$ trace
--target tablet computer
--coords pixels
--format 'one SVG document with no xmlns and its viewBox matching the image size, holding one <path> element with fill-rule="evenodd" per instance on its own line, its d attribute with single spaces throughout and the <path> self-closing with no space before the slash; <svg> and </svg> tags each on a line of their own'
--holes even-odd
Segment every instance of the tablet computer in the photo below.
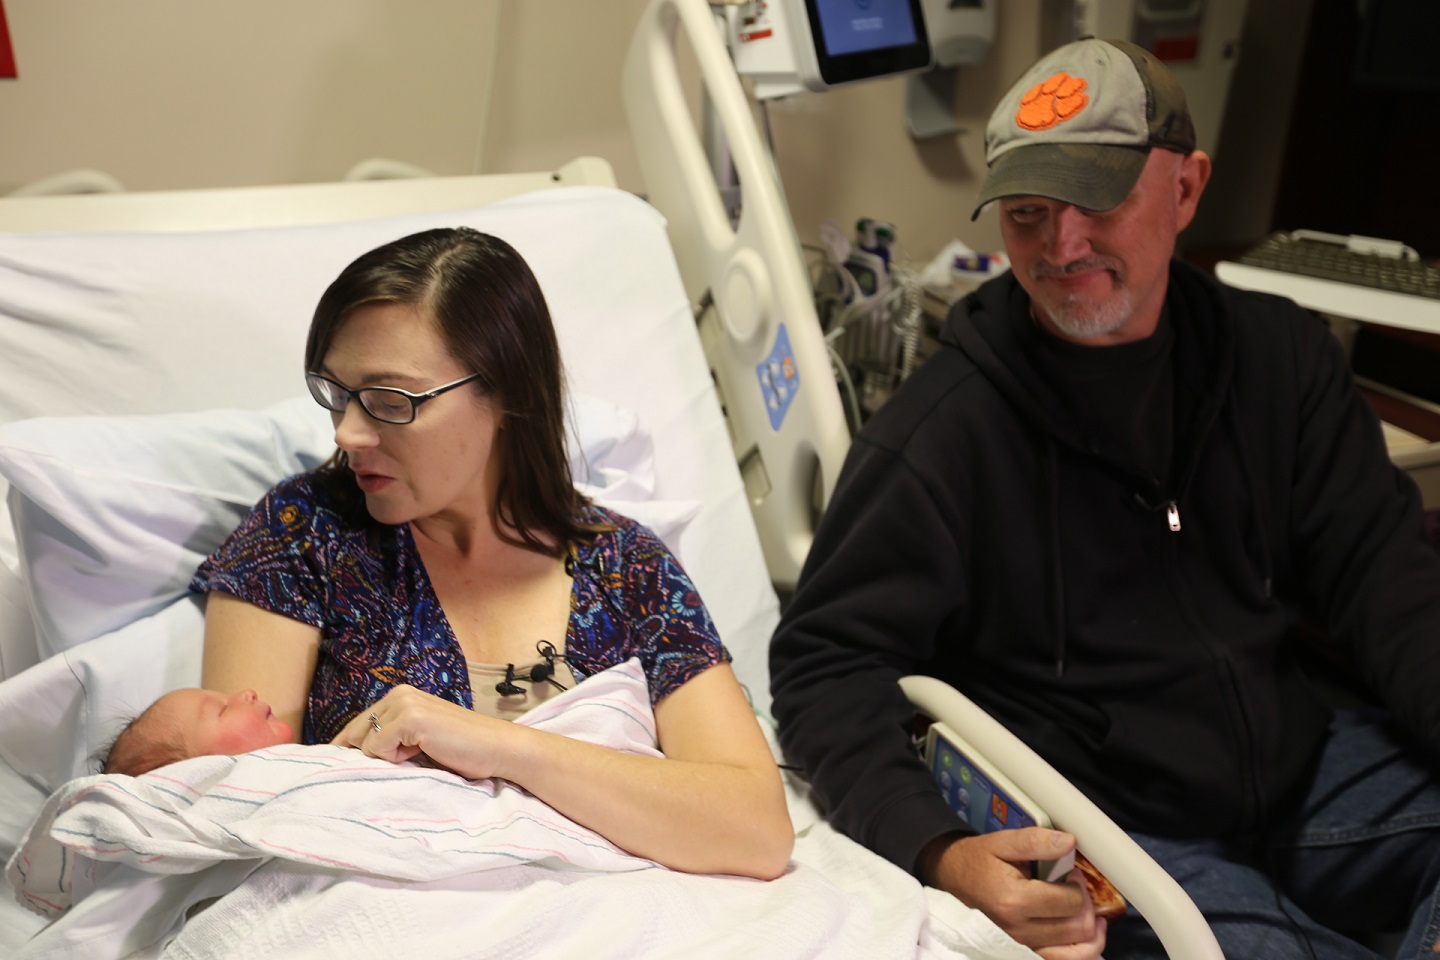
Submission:
<svg viewBox="0 0 1440 960">
<path fill-rule="evenodd" d="M 931 724 L 926 735 L 924 754 L 927 764 L 949 806 L 978 833 L 1035 826 L 1052 828 L 1051 820 L 1044 810 L 951 728 L 939 721 Z M 1033 862 L 1032 877 L 1050 881 L 1063 880 L 1075 865 L 1074 851 L 1057 860 Z"/>
<path fill-rule="evenodd" d="M 942 722 L 933 722 L 927 730 L 924 753 L 927 763 L 950 807 L 978 833 L 1032 826 L 1053 828 L 1049 817 L 1042 808 L 958 734 Z M 1117 889 L 1082 853 L 1073 850 L 1059 860 L 1032 862 L 1032 877 L 1053 882 L 1063 880 L 1074 867 L 1079 867 L 1097 916 L 1114 919 L 1127 913 L 1127 902 Z"/>
</svg>

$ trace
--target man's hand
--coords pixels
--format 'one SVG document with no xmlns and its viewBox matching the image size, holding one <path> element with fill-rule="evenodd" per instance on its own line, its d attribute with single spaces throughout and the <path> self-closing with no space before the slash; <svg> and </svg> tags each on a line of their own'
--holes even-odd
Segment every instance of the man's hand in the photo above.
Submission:
<svg viewBox="0 0 1440 960">
<path fill-rule="evenodd" d="M 1014 939 L 1031 948 L 1047 960 L 1097 960 L 1105 944 L 1106 921 L 1096 917 L 1080 872 L 1073 869 L 1063 882 L 1049 883 L 1030 878 L 1030 861 L 1058 859 L 1076 846 L 1073 836 L 1062 832 L 1033 827 L 996 831 L 978 836 L 936 838 L 921 855 L 918 868 L 923 882 L 951 893 L 966 904 L 982 911 Z"/>
</svg>

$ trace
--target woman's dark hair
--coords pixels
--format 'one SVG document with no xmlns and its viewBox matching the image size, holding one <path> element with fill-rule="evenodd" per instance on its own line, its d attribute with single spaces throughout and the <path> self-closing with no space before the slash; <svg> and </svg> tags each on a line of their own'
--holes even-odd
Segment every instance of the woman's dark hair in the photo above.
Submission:
<svg viewBox="0 0 1440 960">
<path fill-rule="evenodd" d="M 516 250 L 505 241 L 469 228 L 438 228 L 404 237 L 366 253 L 347 266 L 320 298 L 309 331 L 305 354 L 306 371 L 320 370 L 338 328 L 355 309 L 368 304 L 389 303 L 413 306 L 432 319 L 452 357 L 480 377 L 476 385 L 494 405 L 505 429 L 498 431 L 492 454 L 499 457 L 500 478 L 491 517 L 499 536 L 507 542 L 553 556 L 562 556 L 572 542 L 589 539 L 599 527 L 579 522 L 578 513 L 584 501 L 574 489 L 565 447 L 563 369 L 552 321 L 537 279 Z M 346 471 L 347 457 L 339 450 L 328 465 L 337 475 Z"/>
</svg>

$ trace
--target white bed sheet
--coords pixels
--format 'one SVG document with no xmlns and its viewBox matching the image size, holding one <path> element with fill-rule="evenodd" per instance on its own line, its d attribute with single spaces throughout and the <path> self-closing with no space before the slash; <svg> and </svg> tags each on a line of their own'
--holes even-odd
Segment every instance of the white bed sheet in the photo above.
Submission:
<svg viewBox="0 0 1440 960">
<path fill-rule="evenodd" d="M 197 233 L 77 234 L 2 234 L 0 243 L 0 423 L 41 415 L 158 413 L 232 406 L 254 409 L 296 395 L 308 317 L 325 285 L 355 256 L 387 240 L 432 226 L 467 224 L 503 237 L 517 247 L 538 276 L 553 315 L 572 388 L 635 410 L 656 441 L 656 498 L 701 500 L 705 507 L 686 530 L 679 552 L 737 658 L 737 670 L 762 712 L 768 706 L 768 682 L 763 650 L 778 613 L 725 429 L 661 217 L 631 194 L 612 189 L 577 186 L 523 195 L 484 208 L 314 226 Z M 18 574 L 9 520 L 0 515 L 0 665 L 25 662 L 23 613 L 7 602 Z"/>
<path fill-rule="evenodd" d="M 572 188 L 521 196 L 482 209 L 319 226 L 188 234 L 0 234 L 0 423 L 32 416 L 146 414 L 237 407 L 255 409 L 295 396 L 308 317 L 324 285 L 354 256 L 394 237 L 436 225 L 468 224 L 509 239 L 534 267 L 552 309 L 572 389 L 635 410 L 654 440 L 655 498 L 703 503 L 673 545 L 708 605 L 767 731 L 774 733 L 768 717 L 767 646 L 779 613 L 745 495 L 661 217 L 639 200 L 614 189 Z M 113 725 L 118 714 L 140 708 L 160 692 L 197 676 L 200 615 L 192 601 L 179 601 L 148 618 L 44 660 L 0 684 L 0 852 L 8 858 L 25 826 L 60 779 L 83 772 L 83 756 Z M 835 832 L 819 819 L 798 782 L 788 792 L 798 838 L 796 855 L 852 898 L 845 916 L 907 930 L 896 956 L 1031 957 L 984 918 L 916 881 Z M 14 539 L 0 517 L 0 632 L 0 668 L 45 654 L 16 624 L 28 615 L 23 603 Z M 0 891 L 0 954 L 15 949 L 43 923 L 14 902 L 7 883 Z"/>
</svg>

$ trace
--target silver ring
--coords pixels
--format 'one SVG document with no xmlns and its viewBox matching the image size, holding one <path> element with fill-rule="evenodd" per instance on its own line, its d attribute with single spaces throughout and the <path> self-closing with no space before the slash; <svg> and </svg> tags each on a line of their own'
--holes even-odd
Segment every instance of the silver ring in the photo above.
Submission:
<svg viewBox="0 0 1440 960">
<path fill-rule="evenodd" d="M 368 720 L 373 729 L 377 732 L 381 731 L 381 725 L 373 712 L 369 715 Z"/>
</svg>

